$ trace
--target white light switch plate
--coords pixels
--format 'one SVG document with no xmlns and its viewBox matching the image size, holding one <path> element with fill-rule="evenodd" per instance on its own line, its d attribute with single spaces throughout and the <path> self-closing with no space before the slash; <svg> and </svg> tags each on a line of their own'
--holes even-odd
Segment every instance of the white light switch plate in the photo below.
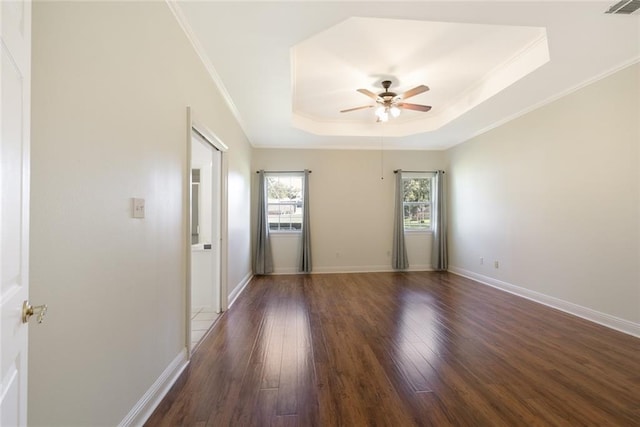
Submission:
<svg viewBox="0 0 640 427">
<path fill-rule="evenodd" d="M 133 198 L 132 201 L 133 201 L 132 206 L 133 204 L 133 218 L 145 218 L 145 199 L 141 198 Z"/>
</svg>

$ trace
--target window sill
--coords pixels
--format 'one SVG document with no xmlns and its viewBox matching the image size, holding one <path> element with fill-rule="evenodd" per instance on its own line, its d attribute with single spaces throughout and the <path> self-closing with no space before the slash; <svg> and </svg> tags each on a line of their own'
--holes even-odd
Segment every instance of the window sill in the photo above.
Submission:
<svg viewBox="0 0 640 427">
<path fill-rule="evenodd" d="M 422 235 L 433 234 L 433 230 L 404 230 L 404 233 L 407 235 Z"/>
<path fill-rule="evenodd" d="M 300 231 L 270 231 L 269 233 L 270 237 L 281 238 L 291 238 L 300 236 L 303 233 Z"/>
</svg>

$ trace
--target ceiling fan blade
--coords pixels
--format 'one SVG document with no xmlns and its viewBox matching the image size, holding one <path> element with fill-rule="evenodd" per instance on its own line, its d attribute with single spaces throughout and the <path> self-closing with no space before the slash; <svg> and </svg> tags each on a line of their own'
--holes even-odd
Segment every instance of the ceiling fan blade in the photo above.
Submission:
<svg viewBox="0 0 640 427">
<path fill-rule="evenodd" d="M 357 91 L 371 98 L 376 101 L 379 101 L 381 98 L 376 94 L 366 89 L 357 89 Z"/>
<path fill-rule="evenodd" d="M 401 99 L 407 99 L 414 96 L 425 92 L 429 90 L 429 87 L 424 85 L 420 85 L 416 87 L 407 91 L 400 96 Z"/>
<path fill-rule="evenodd" d="M 397 106 L 403 108 L 411 110 L 426 112 L 428 112 L 433 107 L 429 106 L 416 104 L 406 103 L 398 103 Z"/>
<path fill-rule="evenodd" d="M 366 105 L 368 106 L 363 106 L 347 109 L 339 111 L 342 113 L 354 111 L 364 109 L 371 108 L 375 107 L 372 105 Z"/>
</svg>

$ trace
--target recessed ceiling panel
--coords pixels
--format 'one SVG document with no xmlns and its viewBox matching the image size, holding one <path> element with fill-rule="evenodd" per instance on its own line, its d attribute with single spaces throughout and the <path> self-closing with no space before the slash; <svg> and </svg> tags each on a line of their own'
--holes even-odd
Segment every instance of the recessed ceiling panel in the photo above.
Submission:
<svg viewBox="0 0 640 427">
<path fill-rule="evenodd" d="M 308 132 L 321 135 L 379 135 L 373 107 L 346 113 L 339 113 L 343 109 L 376 104 L 374 100 L 356 91 L 366 89 L 375 93 L 383 92 L 381 81 L 391 79 L 393 92 L 400 94 L 418 85 L 428 85 L 430 90 L 414 97 L 408 102 L 433 106 L 430 112 L 403 110 L 400 116 L 385 123 L 387 136 L 404 136 L 435 130 L 452 121 L 549 61 L 549 53 L 545 28 L 535 27 L 475 24 L 352 17 L 291 47 L 293 126 Z"/>
</svg>

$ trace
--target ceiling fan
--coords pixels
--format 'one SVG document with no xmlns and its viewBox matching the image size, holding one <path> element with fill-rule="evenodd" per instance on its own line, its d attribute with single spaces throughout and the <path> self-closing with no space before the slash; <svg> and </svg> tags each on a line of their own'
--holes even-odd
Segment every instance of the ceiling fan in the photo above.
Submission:
<svg viewBox="0 0 640 427">
<path fill-rule="evenodd" d="M 401 109 L 406 109 L 427 112 L 433 107 L 424 105 L 408 103 L 404 102 L 404 100 L 429 90 L 429 86 L 421 85 L 407 91 L 400 95 L 389 91 L 392 81 L 386 80 L 381 82 L 384 92 L 376 94 L 366 89 L 358 89 L 357 91 L 371 98 L 376 101 L 376 105 L 368 105 L 342 110 L 341 113 L 376 107 L 377 122 L 384 122 L 388 121 L 390 115 L 393 117 L 399 117 Z"/>
</svg>

